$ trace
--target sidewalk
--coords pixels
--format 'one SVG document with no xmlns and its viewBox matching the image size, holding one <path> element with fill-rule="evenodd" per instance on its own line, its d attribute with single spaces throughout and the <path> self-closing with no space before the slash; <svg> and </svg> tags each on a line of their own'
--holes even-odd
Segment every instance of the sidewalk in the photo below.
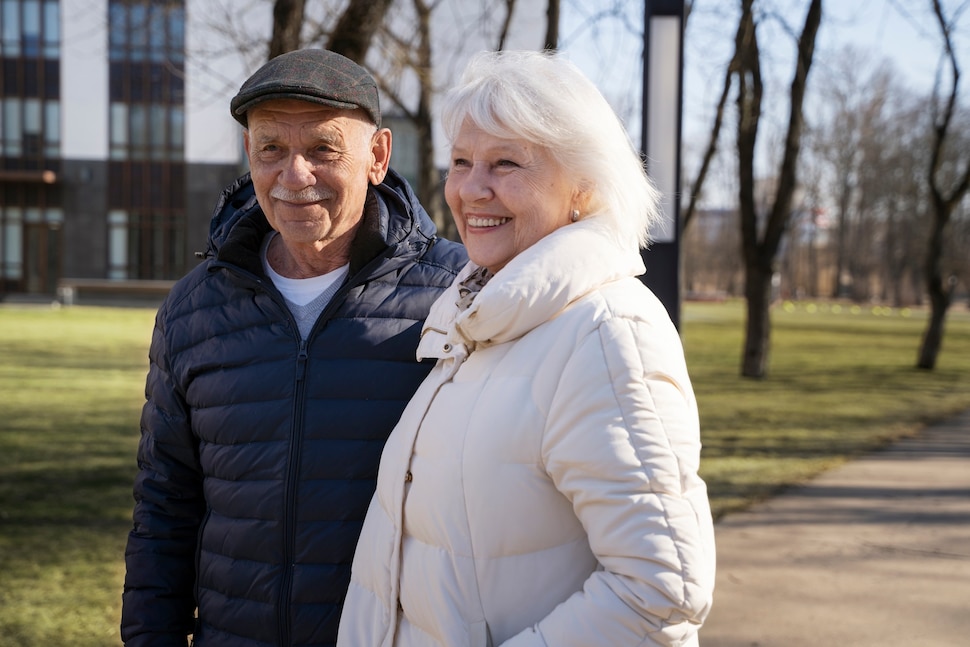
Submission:
<svg viewBox="0 0 970 647">
<path fill-rule="evenodd" d="M 716 525 L 718 569 L 713 611 L 700 633 L 701 647 L 814 647 L 833 645 L 848 647 L 970 647 L 970 414 L 969 410 L 951 421 L 927 428 L 918 436 L 825 473 L 808 484 L 743 512 L 727 516 Z"/>
</svg>

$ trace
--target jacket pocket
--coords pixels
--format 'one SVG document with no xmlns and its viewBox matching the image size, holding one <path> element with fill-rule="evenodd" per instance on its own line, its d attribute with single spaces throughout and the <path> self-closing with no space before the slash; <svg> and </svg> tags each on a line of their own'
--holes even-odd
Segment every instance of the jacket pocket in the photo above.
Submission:
<svg viewBox="0 0 970 647">
<path fill-rule="evenodd" d="M 205 514 L 199 526 L 196 542 L 195 553 L 195 566 L 194 589 L 194 597 L 197 606 L 199 602 L 200 586 L 201 562 L 203 535 L 211 514 L 211 509 L 207 506 Z"/>
</svg>

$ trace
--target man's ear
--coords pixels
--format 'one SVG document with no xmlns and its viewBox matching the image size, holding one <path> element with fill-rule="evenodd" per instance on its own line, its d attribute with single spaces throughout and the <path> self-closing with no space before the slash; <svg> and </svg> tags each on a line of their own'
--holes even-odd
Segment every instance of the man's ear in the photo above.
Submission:
<svg viewBox="0 0 970 647">
<path fill-rule="evenodd" d="M 381 128 L 374 134 L 371 144 L 371 150 L 373 157 L 373 162 L 368 174 L 368 178 L 371 184 L 376 185 L 380 184 L 384 179 L 388 171 L 391 154 L 392 144 L 392 136 L 391 131 L 387 128 Z"/>
</svg>

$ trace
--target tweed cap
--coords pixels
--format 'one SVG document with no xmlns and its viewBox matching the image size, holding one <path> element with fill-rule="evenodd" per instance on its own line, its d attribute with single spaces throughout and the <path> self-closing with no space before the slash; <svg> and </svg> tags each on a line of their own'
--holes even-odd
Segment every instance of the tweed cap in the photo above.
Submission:
<svg viewBox="0 0 970 647">
<path fill-rule="evenodd" d="M 247 123 L 247 112 L 260 102 L 276 99 L 296 99 L 341 109 L 363 109 L 378 127 L 382 123 L 376 82 L 366 70 L 351 60 L 339 54 L 323 49 L 303 49 L 282 54 L 270 60 L 244 82 L 236 96 L 230 102 L 231 115 L 245 127 Z"/>
</svg>

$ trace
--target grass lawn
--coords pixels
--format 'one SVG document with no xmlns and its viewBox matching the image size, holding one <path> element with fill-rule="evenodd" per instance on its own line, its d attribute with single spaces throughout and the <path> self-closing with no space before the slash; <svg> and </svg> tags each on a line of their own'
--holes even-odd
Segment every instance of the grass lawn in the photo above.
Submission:
<svg viewBox="0 0 970 647">
<path fill-rule="evenodd" d="M 753 380 L 740 377 L 744 319 L 743 302 L 723 304 L 690 303 L 684 308 L 683 339 L 699 405 L 704 446 L 701 472 L 708 484 L 715 516 L 736 510 L 845 461 L 849 457 L 883 446 L 890 440 L 918 431 L 925 424 L 947 418 L 970 407 L 970 314 L 965 307 L 953 307 L 948 314 L 943 349 L 933 372 L 914 368 L 927 317 L 926 312 L 805 303 L 784 303 L 773 309 L 771 354 L 767 379 Z"/>
<path fill-rule="evenodd" d="M 85 307 L 59 309 L 0 306 L 0 647 L 29 644 L 81 647 L 117 647 L 124 544 L 130 524 L 131 490 L 153 310 Z M 806 304 L 780 304 L 773 312 L 772 358 L 767 379 L 758 381 L 739 378 L 744 313 L 741 302 L 684 304 L 684 343 L 700 408 L 704 445 L 702 472 L 709 485 L 715 514 L 722 515 L 902 435 L 915 433 L 922 425 L 970 408 L 970 313 L 962 306 L 949 312 L 943 350 L 934 372 L 914 369 L 925 313 Z"/>
<path fill-rule="evenodd" d="M 131 492 L 148 349 L 154 314 L 151 310 L 74 307 L 61 310 L 0 307 L 0 584 L 0 645 L 7 647 L 35 644 L 78 647 L 119 646 L 118 622 L 123 574 L 123 553 L 131 515 Z"/>
</svg>

